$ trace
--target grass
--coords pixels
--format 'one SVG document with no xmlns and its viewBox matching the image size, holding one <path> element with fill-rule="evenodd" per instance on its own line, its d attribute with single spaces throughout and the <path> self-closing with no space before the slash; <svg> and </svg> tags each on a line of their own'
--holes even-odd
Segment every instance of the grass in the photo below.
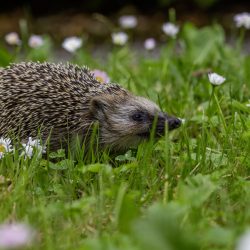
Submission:
<svg viewBox="0 0 250 250">
<path fill-rule="evenodd" d="M 185 23 L 177 39 L 172 41 L 168 40 L 161 48 L 160 57 L 156 59 L 151 58 L 150 51 L 146 57 L 135 53 L 127 46 L 114 48 L 109 53 L 106 64 L 92 59 L 87 49 L 82 48 L 71 60 L 75 63 L 105 70 L 114 82 L 118 82 L 136 94 L 148 97 L 158 103 L 164 111 L 186 119 L 185 124 L 179 129 L 168 134 L 156 143 L 149 142 L 116 157 L 112 157 L 105 153 L 84 158 L 79 153 L 77 161 L 67 157 L 62 151 L 50 152 L 42 158 L 35 154 L 31 159 L 18 156 L 18 153 L 7 154 L 0 161 L 0 175 L 6 177 L 0 184 L 0 222 L 17 221 L 26 222 L 38 231 L 36 240 L 29 249 L 63 249 L 90 250 L 102 249 L 157 250 L 234 249 L 239 236 L 250 226 L 250 156 L 250 108 L 245 105 L 249 102 L 250 56 L 242 52 L 233 45 L 229 46 L 225 42 L 225 35 L 221 26 L 213 25 L 198 29 L 189 23 Z M 25 48 L 24 52 L 18 51 L 10 53 L 2 46 L 0 50 L 2 55 L 1 64 L 5 65 L 12 61 L 29 60 L 53 60 L 49 56 L 51 47 L 51 45 L 39 50 Z M 207 71 L 214 71 L 224 76 L 227 80 L 213 92 L 207 76 Z"/>
</svg>

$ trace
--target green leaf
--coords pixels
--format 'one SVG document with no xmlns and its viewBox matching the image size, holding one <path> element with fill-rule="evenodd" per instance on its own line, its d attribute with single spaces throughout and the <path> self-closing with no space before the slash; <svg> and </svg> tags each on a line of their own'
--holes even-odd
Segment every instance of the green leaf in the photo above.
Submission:
<svg viewBox="0 0 250 250">
<path fill-rule="evenodd" d="M 14 56 L 9 53 L 6 49 L 2 48 L 0 48 L 0 66 L 7 66 L 14 60 Z"/>
<path fill-rule="evenodd" d="M 49 155 L 50 160 L 51 159 L 64 158 L 65 156 L 65 150 L 64 149 L 60 149 L 55 152 L 51 152 Z"/>
<path fill-rule="evenodd" d="M 247 104 L 243 104 L 235 100 L 233 100 L 232 103 L 232 107 L 233 107 L 239 111 L 250 113 L 250 108 L 245 105 Z"/>
<path fill-rule="evenodd" d="M 192 206 L 197 207 L 197 208 L 202 206 L 204 202 L 208 200 L 211 194 L 215 191 L 216 187 L 216 186 L 211 179 L 211 177 L 207 175 L 203 175 L 199 174 L 198 175 L 190 177 L 189 177 L 184 181 L 180 182 L 177 188 L 177 192 L 176 194 L 178 198 L 179 201 L 183 204 L 189 205 Z"/>
<path fill-rule="evenodd" d="M 56 170 L 63 170 L 68 169 L 70 165 L 74 164 L 74 162 L 72 160 L 66 159 L 64 160 L 63 160 L 57 163 L 49 162 L 49 168 Z"/>
<path fill-rule="evenodd" d="M 99 173 L 101 171 L 111 172 L 112 171 L 112 167 L 110 165 L 106 164 L 97 163 L 95 164 L 85 165 L 78 167 L 78 170 L 82 173 L 90 172 L 93 173 Z"/>
<path fill-rule="evenodd" d="M 155 250 L 196 250 L 200 249 L 199 245 L 199 241 L 188 228 L 184 228 L 182 223 L 186 210 L 184 207 L 181 207 L 175 203 L 171 203 L 165 206 L 160 204 L 156 204 L 151 207 L 146 215 L 144 219 L 139 219 L 135 224 L 133 228 L 134 237 L 135 237 L 141 246 L 141 249 L 150 250 L 154 249 Z"/>
</svg>

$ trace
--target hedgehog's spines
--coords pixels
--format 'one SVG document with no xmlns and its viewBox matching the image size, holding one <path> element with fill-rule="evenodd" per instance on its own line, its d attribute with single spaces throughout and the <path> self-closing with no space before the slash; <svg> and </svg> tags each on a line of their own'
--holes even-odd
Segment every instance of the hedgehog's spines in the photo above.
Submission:
<svg viewBox="0 0 250 250">
<path fill-rule="evenodd" d="M 87 66 L 80 67 L 76 65 L 69 63 L 65 65 L 61 63 L 57 64 L 45 62 L 41 63 L 37 62 L 23 62 L 19 63 L 13 63 L 1 71 L 0 84 L 0 136 L 6 135 L 11 131 L 19 134 L 23 139 L 35 134 L 37 128 L 43 123 L 43 135 L 46 136 L 52 127 L 54 135 L 51 143 L 54 145 L 61 135 L 78 131 L 85 131 L 93 122 L 88 111 L 93 97 L 101 95 L 113 95 L 121 98 L 126 94 L 126 90 L 117 85 L 110 84 L 102 84 L 96 80 Z M 69 123 L 65 127 L 65 121 Z"/>
</svg>

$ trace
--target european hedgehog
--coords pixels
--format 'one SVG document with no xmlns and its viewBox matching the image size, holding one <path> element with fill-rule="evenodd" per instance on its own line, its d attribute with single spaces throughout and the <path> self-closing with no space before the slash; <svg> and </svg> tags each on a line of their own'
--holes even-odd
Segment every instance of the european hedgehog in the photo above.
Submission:
<svg viewBox="0 0 250 250">
<path fill-rule="evenodd" d="M 156 137 L 164 134 L 166 123 L 169 130 L 179 127 L 181 123 L 180 119 L 168 115 L 160 111 L 159 107 L 153 102 L 145 98 L 136 96 L 125 89 L 118 85 L 109 83 L 103 84 L 96 80 L 90 70 L 85 67 L 81 67 L 70 64 L 65 65 L 61 64 L 28 62 L 28 63 L 11 64 L 10 66 L 4 69 L 0 69 L 0 136 L 6 137 L 14 135 L 22 140 L 26 141 L 29 136 L 36 138 L 39 132 L 43 141 L 49 140 L 50 149 L 54 150 L 64 147 L 78 135 L 82 142 L 88 137 L 93 126 L 96 122 L 99 124 L 99 143 L 101 147 L 108 147 L 115 151 L 123 151 L 132 146 L 136 146 L 143 140 L 148 139 L 155 120 L 155 131 Z"/>
</svg>

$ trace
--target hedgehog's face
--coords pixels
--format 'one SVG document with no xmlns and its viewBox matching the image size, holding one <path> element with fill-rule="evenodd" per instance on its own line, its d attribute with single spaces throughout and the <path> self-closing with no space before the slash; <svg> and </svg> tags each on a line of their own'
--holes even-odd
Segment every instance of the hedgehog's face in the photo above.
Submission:
<svg viewBox="0 0 250 250">
<path fill-rule="evenodd" d="M 119 100 L 112 96 L 105 95 L 101 97 L 96 97 L 92 100 L 91 111 L 95 119 L 99 121 L 100 131 L 100 143 L 106 146 L 110 146 L 118 151 L 126 149 L 132 146 L 136 146 L 144 140 L 148 140 L 153 129 L 156 138 L 164 135 L 166 127 L 170 130 L 177 128 L 181 125 L 180 119 L 168 116 L 166 113 L 161 112 L 158 106 L 154 103 L 142 97 L 128 96 Z"/>
</svg>

